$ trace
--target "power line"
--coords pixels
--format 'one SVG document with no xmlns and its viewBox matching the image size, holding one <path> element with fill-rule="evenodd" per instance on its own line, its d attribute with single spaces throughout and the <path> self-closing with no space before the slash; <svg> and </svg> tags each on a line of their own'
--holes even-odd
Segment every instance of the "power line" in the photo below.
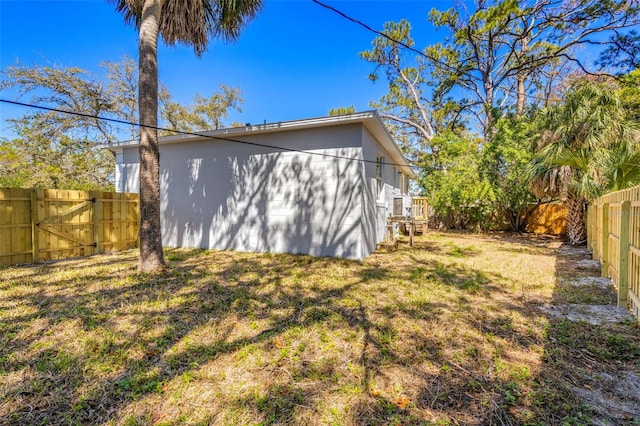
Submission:
<svg viewBox="0 0 640 426">
<path fill-rule="evenodd" d="M 438 63 L 439 65 L 443 66 L 456 73 L 463 71 L 459 68 L 417 49 L 401 41 L 394 38 L 383 32 L 373 28 L 367 24 L 355 18 L 354 18 L 339 10 L 318 0 L 311 0 L 312 2 L 337 14 L 345 19 L 362 27 L 369 31 L 390 41 L 432 62 Z M 525 95 L 529 98 L 539 101 L 549 101 L 549 99 L 534 95 Z M 511 88 L 498 85 L 494 88 L 503 90 L 506 94 L 512 92 L 512 88 Z M 551 80 L 559 79 L 561 77 L 550 77 Z"/>
<path fill-rule="evenodd" d="M 239 140 L 194 132 L 190 132 L 156 126 L 141 125 L 140 123 L 83 113 L 63 110 L 55 108 L 4 99 L 0 99 L 0 103 L 4 103 L 54 112 L 101 120 L 131 126 L 151 128 L 156 130 L 170 132 L 183 135 L 202 137 L 208 139 L 221 140 L 229 142 L 274 149 L 286 152 L 293 152 L 351 161 L 374 164 L 379 164 L 402 167 L 407 165 L 396 163 L 391 163 L 384 161 L 360 159 L 332 154 L 307 151 L 293 148 L 281 147 L 271 145 Z M 408 164 L 411 168 L 417 169 L 430 170 L 429 167 L 412 164 Z M 622 163 L 628 165 L 636 166 L 639 164 Z"/>
<path fill-rule="evenodd" d="M 365 23 L 357 19 L 351 17 L 347 15 L 341 11 L 331 6 L 321 2 L 317 0 L 310 0 L 314 3 L 333 12 L 354 23 L 362 27 L 375 34 L 383 37 L 394 43 L 399 45 L 429 60 L 433 61 L 440 62 L 440 61 L 433 57 L 428 55 L 421 51 L 405 43 L 390 36 L 385 33 L 375 29 L 371 27 Z"/>
<path fill-rule="evenodd" d="M 0 103 L 4 103 L 47 111 L 71 115 L 138 127 L 143 127 L 182 135 L 193 136 L 230 142 L 273 149 L 288 152 L 293 152 L 351 161 L 374 164 L 381 164 L 400 167 L 409 167 L 428 170 L 428 167 L 411 164 L 404 164 L 385 162 L 387 161 L 380 162 L 376 160 L 372 160 L 353 158 L 334 154 L 315 152 L 286 147 L 281 147 L 253 142 L 216 136 L 203 133 L 183 131 L 156 126 L 144 125 L 140 123 L 108 117 L 103 117 L 91 114 L 65 110 L 22 102 L 3 99 L 0 99 Z"/>
</svg>

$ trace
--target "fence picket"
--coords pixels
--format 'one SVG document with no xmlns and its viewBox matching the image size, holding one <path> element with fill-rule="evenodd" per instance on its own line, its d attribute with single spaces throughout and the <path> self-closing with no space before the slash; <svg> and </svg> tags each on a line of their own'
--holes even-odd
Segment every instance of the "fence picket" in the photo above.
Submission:
<svg viewBox="0 0 640 426">
<path fill-rule="evenodd" d="M 609 234 L 609 203 L 604 203 L 603 208 L 602 224 L 601 226 L 602 230 L 601 235 L 600 248 L 599 252 L 601 255 L 601 277 L 610 277 L 609 270 L 609 252 L 608 248 Z"/>
<path fill-rule="evenodd" d="M 618 306 L 626 308 L 628 300 L 628 261 L 629 255 L 630 229 L 629 225 L 630 207 L 631 203 L 628 199 L 622 202 L 621 209 L 619 241 L 620 246 L 619 250 L 618 283 Z"/>
</svg>

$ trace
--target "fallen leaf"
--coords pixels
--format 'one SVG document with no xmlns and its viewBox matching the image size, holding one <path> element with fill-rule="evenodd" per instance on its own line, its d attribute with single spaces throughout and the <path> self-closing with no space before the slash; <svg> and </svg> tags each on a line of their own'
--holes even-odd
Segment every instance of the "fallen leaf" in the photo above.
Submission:
<svg viewBox="0 0 640 426">
<path fill-rule="evenodd" d="M 410 399 L 406 397 L 397 397 L 393 399 L 393 403 L 397 405 L 400 409 L 405 409 L 408 405 L 410 403 Z"/>
</svg>

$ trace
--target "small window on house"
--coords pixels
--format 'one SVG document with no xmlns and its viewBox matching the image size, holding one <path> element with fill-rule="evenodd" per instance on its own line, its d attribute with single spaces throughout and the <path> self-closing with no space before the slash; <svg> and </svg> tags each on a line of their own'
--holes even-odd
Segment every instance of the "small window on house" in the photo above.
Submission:
<svg viewBox="0 0 640 426">
<path fill-rule="evenodd" d="M 383 173 L 384 161 L 384 157 L 380 156 L 376 156 L 376 171 L 377 193 L 380 194 L 382 190 L 383 186 Z"/>
</svg>

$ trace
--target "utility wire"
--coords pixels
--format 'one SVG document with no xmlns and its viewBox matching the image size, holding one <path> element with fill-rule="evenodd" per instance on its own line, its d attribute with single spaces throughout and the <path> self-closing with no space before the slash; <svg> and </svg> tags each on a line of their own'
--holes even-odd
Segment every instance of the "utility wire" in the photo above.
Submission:
<svg viewBox="0 0 640 426">
<path fill-rule="evenodd" d="M 351 17 L 347 15 L 341 11 L 331 6 L 321 2 L 317 0 L 310 0 L 314 3 L 333 12 L 354 23 L 362 27 L 375 34 L 383 37 L 394 43 L 399 45 L 429 60 L 439 62 L 436 58 L 432 57 L 417 49 L 382 32 L 371 27 L 365 23 L 357 19 Z"/>
<path fill-rule="evenodd" d="M 287 152 L 293 152 L 351 161 L 374 164 L 380 164 L 401 167 L 407 166 L 403 164 L 384 162 L 380 162 L 372 160 L 360 159 L 332 154 L 307 151 L 293 148 L 280 147 L 276 146 L 216 136 L 200 133 L 183 131 L 155 126 L 146 126 L 136 122 L 132 122 L 118 119 L 77 112 L 68 111 L 55 108 L 36 105 L 22 102 L 0 99 L 0 103 L 4 103 L 54 112 L 106 121 L 131 126 L 151 128 L 161 131 L 165 131 L 183 135 L 194 136 L 254 146 L 269 148 Z M 416 169 L 431 170 L 427 167 L 413 164 L 409 164 L 410 167 Z M 622 163 L 626 165 L 638 166 L 638 164 Z"/>
<path fill-rule="evenodd" d="M 3 99 L 0 99 L 0 102 L 26 107 L 34 108 L 52 112 L 60 113 L 101 120 L 131 126 L 152 128 L 156 130 L 191 136 L 195 136 L 205 138 L 268 148 L 288 152 L 294 152 L 325 157 L 374 164 L 378 164 L 378 161 L 353 158 L 332 154 L 312 152 L 293 148 L 288 148 L 234 139 L 194 132 L 190 132 L 154 126 L 143 125 L 139 123 L 124 120 L 65 110 Z M 329 10 L 379 36 L 383 37 L 394 43 L 431 61 L 443 64 L 441 61 L 415 48 L 380 31 L 375 29 L 363 22 L 350 16 L 339 10 L 318 0 L 310 0 L 314 3 Z M 381 164 L 401 167 L 405 166 L 404 164 L 392 163 L 382 161 Z M 428 167 L 412 164 L 408 162 L 410 167 L 428 170 Z M 539 100 L 545 99 L 529 95 L 529 97 Z M 505 90 L 512 90 L 498 86 L 498 88 Z"/>
<path fill-rule="evenodd" d="M 454 66 L 448 63 L 415 48 L 401 41 L 396 39 L 381 31 L 375 29 L 363 22 L 346 14 L 339 10 L 318 0 L 311 0 L 312 2 L 337 14 L 349 21 L 356 24 L 377 35 L 383 37 L 392 42 L 432 62 L 435 62 L 455 72 L 461 72 L 461 69 Z M 534 99 L 540 101 L 549 101 L 549 99 L 534 95 L 527 95 L 528 98 Z M 507 93 L 512 91 L 512 88 L 510 88 L 498 85 L 495 89 L 501 89 Z M 551 77 L 552 80 L 562 78 L 558 77 L 555 78 Z"/>
<path fill-rule="evenodd" d="M 380 164 L 401 167 L 406 167 L 407 164 L 393 163 L 382 161 L 353 158 L 334 154 L 315 152 L 286 147 L 281 147 L 253 142 L 216 136 L 203 133 L 183 131 L 155 126 L 144 125 L 140 123 L 113 118 L 105 117 L 84 113 L 66 110 L 4 99 L 0 99 L 0 103 L 4 103 L 47 111 L 94 119 L 137 127 L 143 127 L 182 135 L 193 136 L 230 142 L 273 149 L 288 152 L 293 152 L 344 160 L 375 164 Z M 408 163 L 409 167 L 421 169 L 429 169 L 426 167 Z"/>
</svg>

